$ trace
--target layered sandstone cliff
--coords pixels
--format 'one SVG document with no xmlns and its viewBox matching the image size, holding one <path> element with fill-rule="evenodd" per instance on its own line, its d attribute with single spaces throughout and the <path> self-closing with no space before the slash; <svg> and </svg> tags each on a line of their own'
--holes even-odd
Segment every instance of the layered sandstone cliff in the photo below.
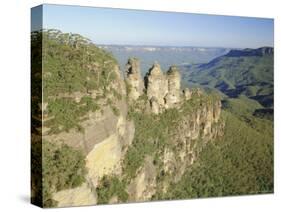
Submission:
<svg viewBox="0 0 281 212">
<path fill-rule="evenodd" d="M 157 149 L 153 154 L 160 155 L 157 164 L 151 162 L 152 160 L 150 156 L 145 159 L 143 165 L 139 168 L 135 177 L 131 181 L 128 187 L 129 196 L 131 201 L 146 201 L 156 197 L 154 195 L 165 194 L 171 184 L 179 181 L 187 169 L 194 164 L 199 156 L 201 151 L 207 143 L 223 135 L 224 127 L 224 123 L 221 119 L 221 104 L 219 99 L 209 99 L 197 89 L 192 92 L 188 90 L 188 101 L 183 100 L 178 109 L 181 116 L 180 118 L 175 118 L 176 124 L 169 128 L 168 143 L 165 147 Z M 189 107 L 190 103 L 194 107 Z M 156 136 L 155 139 L 159 139 Z"/>
</svg>

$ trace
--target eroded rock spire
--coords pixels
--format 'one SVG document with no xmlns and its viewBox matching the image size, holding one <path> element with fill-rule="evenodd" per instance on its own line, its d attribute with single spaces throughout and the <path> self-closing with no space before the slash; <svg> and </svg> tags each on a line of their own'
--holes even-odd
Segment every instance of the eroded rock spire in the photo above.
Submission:
<svg viewBox="0 0 281 212">
<path fill-rule="evenodd" d="M 130 58 L 127 63 L 126 68 L 126 76 L 127 90 L 127 94 L 129 98 L 129 100 L 136 100 L 140 96 L 143 94 L 144 84 L 142 77 L 141 79 L 140 68 L 140 63 L 138 59 L 134 58 Z"/>
</svg>

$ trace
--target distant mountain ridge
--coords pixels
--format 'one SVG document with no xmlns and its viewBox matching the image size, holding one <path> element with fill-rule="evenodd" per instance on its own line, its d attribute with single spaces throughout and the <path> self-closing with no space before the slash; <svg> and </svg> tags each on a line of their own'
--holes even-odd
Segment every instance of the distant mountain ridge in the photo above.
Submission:
<svg viewBox="0 0 281 212">
<path fill-rule="evenodd" d="M 241 50 L 230 50 L 230 52 L 224 56 L 230 57 L 234 57 L 249 56 L 258 56 L 273 55 L 274 53 L 274 49 L 271 47 L 260 47 L 262 48 L 255 49 L 251 49 L 249 48 Z"/>
<path fill-rule="evenodd" d="M 238 50 L 232 50 L 228 53 L 222 56 L 216 58 L 207 63 L 181 67 L 184 80 L 188 84 L 195 84 L 206 87 L 217 89 L 229 97 L 234 98 L 238 97 L 240 95 L 244 95 L 259 102 L 259 103 L 265 107 L 273 107 L 273 63 L 274 49 L 271 47 L 261 47 L 263 48 Z"/>
<path fill-rule="evenodd" d="M 121 67 L 121 70 L 124 72 L 127 61 L 129 57 L 135 57 L 140 59 L 141 63 L 141 73 L 143 77 L 145 73 L 154 63 L 156 61 L 160 63 L 163 70 L 167 70 L 172 65 L 183 65 L 199 63 L 204 63 L 229 52 L 230 48 L 202 47 L 191 47 L 185 46 L 181 47 L 177 46 L 158 46 L 136 45 L 98 45 L 98 47 L 110 52 L 111 52 L 118 61 Z"/>
</svg>

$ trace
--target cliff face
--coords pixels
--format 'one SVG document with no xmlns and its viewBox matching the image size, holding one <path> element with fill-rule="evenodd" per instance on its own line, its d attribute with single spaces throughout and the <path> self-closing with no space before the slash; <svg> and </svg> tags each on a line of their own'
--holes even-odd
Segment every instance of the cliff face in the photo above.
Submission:
<svg viewBox="0 0 281 212">
<path fill-rule="evenodd" d="M 182 175 L 188 166 L 192 165 L 196 160 L 202 149 L 207 142 L 211 141 L 216 138 L 223 135 L 224 123 L 220 121 L 221 105 L 219 101 L 210 103 L 199 107 L 179 121 L 178 127 L 174 128 L 174 148 L 172 152 L 170 148 L 165 149 L 165 152 L 163 158 L 164 166 L 164 170 L 170 174 L 174 176 L 173 182 L 179 180 Z M 175 172 L 173 171 L 178 170 Z"/>
<path fill-rule="evenodd" d="M 80 132 L 75 129 L 71 129 L 68 131 L 64 131 L 54 134 L 49 132 L 49 128 L 43 126 L 43 139 L 58 144 L 65 144 L 77 149 L 82 150 L 86 156 L 86 167 L 88 171 L 86 178 L 86 182 L 77 188 L 60 191 L 53 194 L 53 199 L 58 202 L 58 206 L 63 207 L 77 205 L 85 205 L 96 204 L 97 200 L 95 190 L 99 181 L 103 176 L 112 174 L 117 175 L 121 174 L 121 163 L 123 155 L 125 154 L 128 147 L 132 142 L 134 135 L 134 123 L 127 120 L 128 106 L 124 96 L 126 96 L 125 83 L 121 78 L 119 69 L 116 65 L 113 70 L 117 73 L 117 78 L 106 88 L 110 91 L 113 89 L 119 91 L 121 98 L 118 98 L 110 93 L 107 94 L 106 98 L 100 98 L 97 102 L 102 108 L 102 110 L 87 113 L 80 125 L 84 130 Z M 100 90 L 95 91 L 93 90 L 88 93 L 81 93 L 78 101 L 77 98 L 77 94 L 69 95 L 69 98 L 76 99 L 77 103 L 84 96 L 90 96 L 92 99 L 99 95 Z"/>
<path fill-rule="evenodd" d="M 157 169 L 155 165 L 153 163 L 153 159 L 151 156 L 147 156 L 149 157 L 146 157 L 145 161 L 142 167 L 139 169 L 137 174 L 135 178 L 131 180 L 130 184 L 127 187 L 128 192 L 129 196 L 129 201 L 136 202 L 140 202 L 150 200 L 152 196 L 156 191 L 157 179 Z"/>
<path fill-rule="evenodd" d="M 65 144 L 83 151 L 86 157 L 86 167 L 88 171 L 86 178 L 86 182 L 77 188 L 60 191 L 53 194 L 53 199 L 58 202 L 58 206 L 65 207 L 75 205 L 85 205 L 96 204 L 97 200 L 95 190 L 99 181 L 103 176 L 112 174 L 119 175 L 121 174 L 121 160 L 132 141 L 134 136 L 134 123 L 127 120 L 128 106 L 125 100 L 125 82 L 120 78 L 119 69 L 115 67 L 114 71 L 118 71 L 118 76 L 108 89 L 114 88 L 121 93 L 122 98 L 118 99 L 113 95 L 107 94 L 107 100 L 102 98 L 96 102 L 104 109 L 88 113 L 85 118 L 86 120 L 81 122 L 80 125 L 84 130 L 80 132 L 75 129 L 54 134 L 49 132 L 48 127 L 43 127 L 44 134 L 42 139 L 58 144 Z M 91 91 L 90 97 L 97 96 L 100 91 Z M 114 103 L 114 108 L 110 105 L 107 104 L 108 99 Z M 75 94 L 71 98 L 78 98 Z M 75 196 L 76 192 L 79 196 Z"/>
<path fill-rule="evenodd" d="M 159 160 L 156 164 L 152 162 L 150 155 L 145 159 L 143 165 L 138 170 L 136 176 L 132 179 L 128 189 L 130 200 L 137 201 L 146 201 L 152 198 L 158 198 L 159 193 L 165 194 L 170 185 L 179 181 L 185 172 L 196 160 L 200 154 L 201 151 L 207 143 L 223 135 L 224 127 L 224 123 L 221 119 L 221 103 L 217 98 L 210 101 L 197 90 L 191 92 L 192 93 L 189 100 L 179 106 L 178 111 L 179 109 L 180 118 L 175 117 L 176 124 L 171 128 L 169 128 L 170 131 L 167 135 L 168 139 L 167 140 L 168 144 L 161 148 L 157 148 L 153 155 L 159 155 Z M 189 108 L 189 104 L 194 105 L 194 107 Z M 155 139 L 158 139 L 155 134 Z"/>
</svg>

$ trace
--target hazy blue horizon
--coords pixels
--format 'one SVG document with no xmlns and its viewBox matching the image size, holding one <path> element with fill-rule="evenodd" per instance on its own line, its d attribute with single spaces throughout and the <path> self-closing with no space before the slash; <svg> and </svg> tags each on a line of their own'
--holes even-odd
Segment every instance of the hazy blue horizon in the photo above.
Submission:
<svg viewBox="0 0 281 212">
<path fill-rule="evenodd" d="M 151 46 L 200 47 L 233 48 L 256 48 L 264 46 L 274 46 L 274 19 L 230 16 L 210 15 L 169 12 L 162 12 L 138 10 L 117 9 L 76 6 L 70 6 L 43 4 L 43 28 L 56 29 L 66 32 L 78 33 L 92 40 L 93 43 L 101 45 L 116 45 Z M 40 11 L 34 10 L 33 18 L 38 19 L 40 15 Z M 34 25 L 30 26 L 33 31 L 40 27 L 36 25 L 39 21 L 33 21 Z"/>
</svg>

